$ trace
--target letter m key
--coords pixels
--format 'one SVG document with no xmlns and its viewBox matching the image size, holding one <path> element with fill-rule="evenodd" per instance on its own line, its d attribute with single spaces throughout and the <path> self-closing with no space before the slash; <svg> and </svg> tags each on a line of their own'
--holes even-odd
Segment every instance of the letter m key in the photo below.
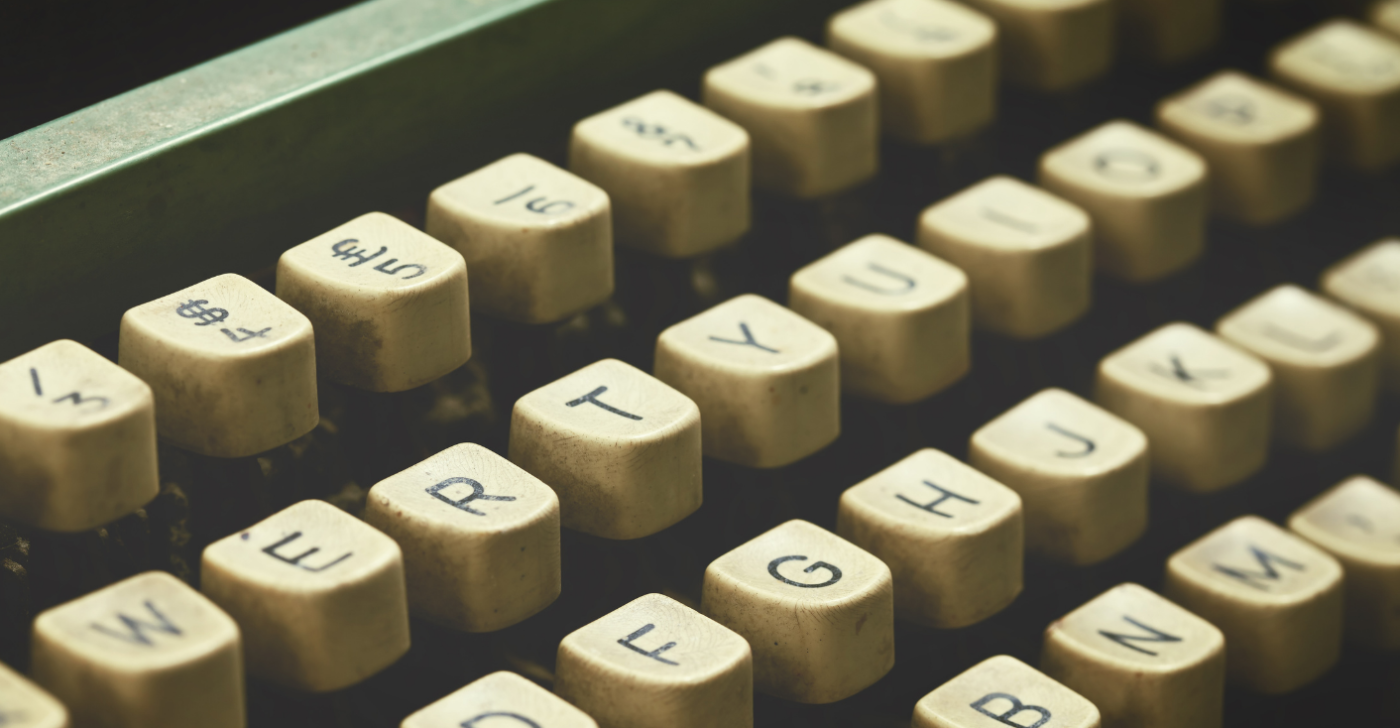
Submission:
<svg viewBox="0 0 1400 728">
<path fill-rule="evenodd" d="M 974 710 L 1003 724 L 1015 728 L 1040 728 L 1049 722 L 1052 716 L 1050 711 L 1044 707 L 1024 704 L 1017 698 L 1009 694 L 997 692 L 989 694 L 969 705 Z M 996 707 L 1000 707 L 999 701 L 1004 701 L 1010 705 L 1003 713 L 996 713 L 986 707 L 990 704 L 998 703 Z M 1032 718 L 1026 714 L 1031 714 L 1037 718 L 1031 723 L 1023 722 Z"/>
</svg>

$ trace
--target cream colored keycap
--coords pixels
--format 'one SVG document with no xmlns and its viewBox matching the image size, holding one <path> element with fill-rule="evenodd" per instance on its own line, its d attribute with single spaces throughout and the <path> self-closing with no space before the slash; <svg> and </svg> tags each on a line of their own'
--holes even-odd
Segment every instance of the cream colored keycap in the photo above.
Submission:
<svg viewBox="0 0 1400 728">
<path fill-rule="evenodd" d="M 1315 101 L 1322 110 L 1324 131 L 1332 154 L 1357 168 L 1379 170 L 1400 160 L 1400 40 L 1359 23 L 1338 19 L 1321 25 L 1275 49 L 1270 58 L 1270 69 L 1275 78 Z"/>
<path fill-rule="evenodd" d="M 249 674 L 300 690 L 320 692 L 336 690 L 354 684 L 390 665 L 409 649 L 408 615 L 401 550 L 389 537 L 324 501 L 304 500 L 242 531 L 215 542 L 203 550 L 201 591 L 237 621 L 243 633 Z"/>
<path fill-rule="evenodd" d="M 832 333 L 839 345 L 841 385 L 845 392 L 890 403 L 908 403 L 928 397 L 960 379 L 970 368 L 970 327 L 967 277 L 957 268 L 914 247 L 884 235 L 868 235 L 796 271 L 789 281 L 789 305 L 793 311 Z"/>
<path fill-rule="evenodd" d="M 9 728 L 66 728 L 70 726 L 68 712 L 64 706 L 42 689 L 0 662 L 0 725 Z"/>
<path fill-rule="evenodd" d="M 1294 513 L 1289 520 L 1290 529 L 1333 556 L 1344 569 L 1345 632 L 1349 641 L 1370 649 L 1400 650 L 1400 493 L 1368 477 L 1359 475 L 1350 478 L 1315 498 Z"/>
<path fill-rule="evenodd" d="M 1217 627 L 1140 585 L 1125 583 L 1113 588 L 1052 623 L 1045 632 L 1041 670 L 1094 703 L 1101 712 L 1104 725 L 1143 728 L 1218 728 L 1222 725 L 1225 682 L 1225 639 Z"/>
<path fill-rule="evenodd" d="M 1400 36 L 1400 0 L 1379 0 L 1371 6 L 1369 13 L 1369 19 L 1376 26 L 1396 36 Z"/>
<path fill-rule="evenodd" d="M 832 50 L 868 68 L 877 77 L 882 129 L 896 138 L 919 144 L 933 144 L 968 135 L 991 123 L 996 113 L 997 35 L 995 24 L 984 15 L 948 0 L 870 0 L 833 15 L 827 26 L 827 42 Z"/>
<path fill-rule="evenodd" d="M 1117 46 L 1116 15 L 1113 3 L 1108 0 L 969 0 L 968 4 L 992 17 L 998 24 L 1003 72 L 1013 82 L 1042 91 L 1059 91 L 1078 86 L 1104 74 L 1113 62 Z"/>
<path fill-rule="evenodd" d="M 1010 656 L 1000 655 L 985 660 L 924 696 L 915 706 L 911 728 L 994 728 L 1000 724 L 1020 728 L 1097 728 L 1101 725 L 1099 711 L 1089 700 L 1026 664 Z"/>
<path fill-rule="evenodd" d="M 245 727 L 244 680 L 239 628 L 230 617 L 197 592 L 166 572 L 145 572 L 43 612 L 33 623 L 31 677 L 70 709 L 73 725 L 112 728 L 241 728 Z"/>
<path fill-rule="evenodd" d="M 1021 499 L 1014 491 L 941 451 L 927 448 L 918 451 L 843 492 L 837 516 L 837 533 L 888 564 L 895 586 L 895 613 L 902 619 L 934 628 L 959 628 L 982 621 L 1009 605 L 1022 590 L 1023 542 L 1023 513 Z"/>
<path fill-rule="evenodd" d="M 823 448 L 837 437 L 840 431 L 838 350 L 835 337 L 801 316 L 762 297 L 746 293 L 666 329 L 657 339 L 654 376 L 696 401 L 702 416 L 704 454 L 750 467 L 772 468 L 790 464 Z"/>
<path fill-rule="evenodd" d="M 1297 286 L 1281 285 L 1257 297 L 1218 320 L 1216 330 L 1220 336 L 1265 361 L 1271 368 L 1275 384 L 1274 407 L 1274 431 L 1281 440 L 1310 451 L 1326 450 L 1360 431 L 1369 422 L 1376 401 L 1379 357 L 1379 334 L 1376 327 L 1353 313 Z"/>
<path fill-rule="evenodd" d="M 673 258 L 696 256 L 727 245 L 738 239 L 750 227 L 750 138 L 742 127 L 669 91 L 656 91 L 585 119 L 574 126 L 570 145 L 569 170 L 605 190 L 612 203 L 615 239 L 618 244 Z"/>
<path fill-rule="evenodd" d="M 1270 368 L 1257 358 L 1192 325 L 1173 322 L 1104 357 L 1098 368 L 1094 397 L 1099 405 L 1140 428 L 1149 440 L 1153 475 L 1190 491 L 1209 492 L 1232 485 L 1257 471 L 1267 458 L 1271 427 L 1273 386 Z"/>
<path fill-rule="evenodd" d="M 84 531 L 124 516 L 154 498 L 158 491 L 155 415 L 150 386 L 76 341 L 58 340 L 0 364 L 0 518 L 54 531 Z"/>
<path fill-rule="evenodd" d="M 561 642 L 557 654 L 555 692 L 594 717 L 606 728 L 702 728 L 712 726 L 747 728 L 753 725 L 754 663 L 749 644 L 740 635 L 675 600 L 660 594 L 647 594 L 569 634 Z"/>
<path fill-rule="evenodd" d="M 1381 335 L 1380 367 L 1382 387 L 1393 392 L 1400 391 L 1400 238 L 1388 238 L 1375 243 L 1328 268 L 1322 276 L 1320 287 L 1328 295 L 1352 308 L 1377 326 Z"/>
<path fill-rule="evenodd" d="M 392 538 L 402 550 L 409 606 L 415 616 L 468 632 L 493 632 L 525 620 L 553 602 L 561 592 L 559 499 L 547 485 L 481 445 L 465 443 L 454 446 L 378 483 L 369 491 L 363 519 Z"/>
<path fill-rule="evenodd" d="M 500 317 L 529 324 L 560 321 L 608 300 L 614 289 L 612 217 L 610 198 L 601 188 L 532 155 L 517 153 L 434 189 L 429 198 L 426 219 L 427 233 L 455 248 L 466 259 L 473 308 Z"/>
<path fill-rule="evenodd" d="M 402 722 L 400 728 L 597 728 L 597 723 L 588 715 L 527 679 L 511 672 L 499 671 L 478 679 L 411 715 Z"/>
<path fill-rule="evenodd" d="M 610 539 L 636 539 L 661 531 L 693 513 L 702 504 L 702 476 L 701 411 L 688 396 L 622 361 L 609 359 L 596 362 L 519 398 L 511 416 L 509 456 L 513 463 L 551 487 L 558 495 L 565 527 Z"/>
<path fill-rule="evenodd" d="M 1120 16 L 1123 46 L 1128 52 L 1161 64 L 1177 63 L 1198 55 L 1214 45 L 1219 37 L 1222 18 L 1222 0 L 1119 0 L 1118 12 Z"/>
<path fill-rule="evenodd" d="M 771 529 L 711 562 L 705 571 L 701 611 L 744 637 L 754 649 L 754 681 L 758 691 L 802 703 L 830 703 L 853 695 L 883 677 L 894 665 L 893 586 L 890 568 L 874 556 L 842 538 L 806 521 L 793 520 Z"/>
<path fill-rule="evenodd" d="M 1092 270 L 1092 227 L 1088 216 L 1079 208 L 1043 190 L 1010 177 L 996 175 L 926 208 L 919 219 L 918 244 L 962 269 L 970 279 L 973 317 L 979 327 L 1018 338 L 1034 338 L 1050 334 L 1080 317 L 1090 306 Z"/>
<path fill-rule="evenodd" d="M 1320 138 L 1319 113 L 1312 102 L 1238 72 L 1226 70 L 1158 104 L 1156 112 L 1157 123 L 1165 132 L 1206 159 L 1211 172 L 1210 187 L 1213 208 L 1222 215 L 1253 224 L 1267 224 L 1283 219 L 1305 207 L 1312 200 L 1317 174 Z"/>
<path fill-rule="evenodd" d="M 784 37 L 706 71 L 702 92 L 704 105 L 748 130 L 752 142 L 754 183 L 758 187 L 801 198 L 814 198 L 843 190 L 872 178 L 878 167 L 879 125 L 875 75 L 865 68 L 798 38 Z"/>
<path fill-rule="evenodd" d="M 306 434 L 319 423 L 316 383 L 316 362 L 312 326 L 307 317 L 244 277 L 227 273 L 127 311 L 121 321 L 118 364 L 149 384 L 154 396 L 159 436 L 189 451 L 216 457 L 244 457 L 267 451 Z"/>
<path fill-rule="evenodd" d="M 1112 121 L 1044 153 L 1039 164 L 1039 183 L 1048 190 L 1083 208 L 1093 219 L 1095 235 L 1095 262 L 1100 271 L 1135 283 L 1154 280 L 1181 269 L 1197 258 L 1204 248 L 1208 202 L 1206 164 L 1198 154 L 1154 132 L 1127 121 Z"/>
<path fill-rule="evenodd" d="M 276 290 L 278 297 L 307 316 L 314 328 L 317 359 L 322 375 L 333 381 L 372 391 L 397 392 L 423 385 L 461 366 L 471 355 L 467 270 L 460 254 L 398 219 L 378 212 L 368 213 L 285 252 L 278 261 Z"/>
<path fill-rule="evenodd" d="M 1343 619 L 1342 568 L 1335 559 L 1316 547 L 1261 518 L 1246 515 L 1220 527 L 1175 553 L 1168 561 L 1163 595 L 1214 624 L 1224 633 L 1227 644 L 1227 672 L 1230 680 L 1259 693 L 1280 694 L 1307 684 L 1331 668 L 1340 656 Z"/>
<path fill-rule="evenodd" d="M 1147 529 L 1149 467 L 1148 440 L 1137 427 L 1068 392 L 1058 389 L 1047 389 L 1027 399 L 975 432 L 969 444 L 969 463 L 1017 492 L 1021 497 L 1025 514 L 1027 547 L 1049 558 L 1079 565 L 1095 563 L 1116 554 L 1135 541 Z"/>
</svg>

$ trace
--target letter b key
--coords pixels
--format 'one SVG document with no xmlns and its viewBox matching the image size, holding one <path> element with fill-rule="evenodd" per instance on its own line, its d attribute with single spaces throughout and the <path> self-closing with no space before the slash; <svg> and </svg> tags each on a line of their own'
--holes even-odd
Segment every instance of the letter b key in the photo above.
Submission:
<svg viewBox="0 0 1400 728">
<path fill-rule="evenodd" d="M 1001 655 L 985 660 L 924 696 L 916 705 L 911 728 L 951 728 L 1008 726 L 1012 728 L 1099 728 L 1101 721 L 1099 710 L 1092 702 L 1060 683 L 1010 656 Z"/>
</svg>

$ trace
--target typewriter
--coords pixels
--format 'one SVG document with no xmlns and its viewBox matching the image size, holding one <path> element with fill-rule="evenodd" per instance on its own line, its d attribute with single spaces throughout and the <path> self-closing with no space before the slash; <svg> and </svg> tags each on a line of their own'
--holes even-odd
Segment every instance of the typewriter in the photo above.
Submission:
<svg viewBox="0 0 1400 728">
<path fill-rule="evenodd" d="M 1245 0 L 722 0 L 684 5 L 656 0 L 371 0 L 9 138 L 0 145 L 0 245 L 6 250 L 0 352 L 0 726 L 510 727 L 529 726 L 1289 726 L 1400 725 L 1400 497 L 1394 484 L 1400 388 L 1400 4 Z"/>
</svg>

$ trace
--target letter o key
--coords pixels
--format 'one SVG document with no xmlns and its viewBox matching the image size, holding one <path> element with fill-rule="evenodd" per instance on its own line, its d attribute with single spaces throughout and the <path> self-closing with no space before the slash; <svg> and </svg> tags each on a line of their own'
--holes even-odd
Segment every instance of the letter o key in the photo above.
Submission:
<svg viewBox="0 0 1400 728">
<path fill-rule="evenodd" d="M 837 583 L 842 577 L 842 571 L 834 565 L 821 561 L 815 562 L 802 571 L 804 573 L 811 573 L 818 569 L 826 569 L 831 573 L 831 577 L 826 581 L 814 584 L 807 584 L 794 581 L 784 577 L 777 568 L 782 564 L 789 561 L 806 561 L 808 557 L 799 555 L 792 555 L 776 558 L 768 564 L 768 571 L 775 579 L 790 585 L 805 588 L 823 588 Z"/>
</svg>

